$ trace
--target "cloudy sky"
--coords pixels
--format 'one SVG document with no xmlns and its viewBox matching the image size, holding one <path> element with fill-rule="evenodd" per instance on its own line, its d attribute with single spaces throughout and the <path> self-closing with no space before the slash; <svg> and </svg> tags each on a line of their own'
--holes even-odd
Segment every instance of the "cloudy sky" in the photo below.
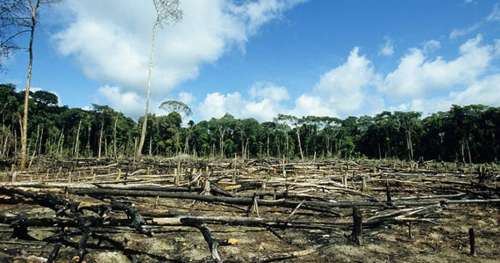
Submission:
<svg viewBox="0 0 500 263">
<path fill-rule="evenodd" d="M 180 0 L 184 16 L 179 23 L 165 26 L 158 34 L 154 59 L 152 109 L 161 114 L 157 107 L 165 99 L 182 100 L 193 108 L 195 120 L 219 117 L 228 112 L 238 117 L 253 117 L 261 121 L 270 120 L 278 114 L 347 116 L 379 113 L 383 110 L 413 110 L 427 113 L 447 109 L 450 105 L 480 103 L 500 107 L 500 0 L 382 0 Z M 65 0 L 62 4 L 46 9 L 42 14 L 41 26 L 36 36 L 33 86 L 55 92 L 64 104 L 73 107 L 87 107 L 93 103 L 109 105 L 135 118 L 143 113 L 143 102 L 154 10 L 152 2 L 139 0 Z M 26 54 L 18 53 L 6 62 L 7 71 L 0 74 L 0 81 L 24 85 Z"/>
</svg>

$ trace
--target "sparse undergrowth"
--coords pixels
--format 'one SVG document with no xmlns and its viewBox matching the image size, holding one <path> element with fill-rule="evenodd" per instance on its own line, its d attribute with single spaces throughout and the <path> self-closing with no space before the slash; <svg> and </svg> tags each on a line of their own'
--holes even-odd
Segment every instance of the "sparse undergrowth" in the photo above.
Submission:
<svg viewBox="0 0 500 263">
<path fill-rule="evenodd" d="M 312 162 L 283 162 L 279 160 L 223 160 L 213 161 L 177 158 L 168 160 L 150 159 L 139 162 L 128 160 L 74 160 L 34 163 L 30 172 L 9 171 L 4 174 L 0 194 L 0 261 L 11 262 L 89 262 L 207 262 L 215 261 L 234 262 L 449 262 L 496 262 L 500 259 L 499 192 L 497 185 L 499 171 L 496 165 L 456 167 L 452 164 L 428 163 L 421 164 L 392 161 L 359 161 L 327 160 Z M 352 242 L 352 206 L 360 209 L 363 219 L 362 246 Z M 469 228 L 475 230 L 476 256 L 469 256 Z"/>
</svg>

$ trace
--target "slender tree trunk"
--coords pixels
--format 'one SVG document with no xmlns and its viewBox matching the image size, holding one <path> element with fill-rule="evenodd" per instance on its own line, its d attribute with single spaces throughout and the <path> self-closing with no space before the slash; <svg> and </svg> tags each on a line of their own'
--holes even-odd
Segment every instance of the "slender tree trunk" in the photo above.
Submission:
<svg viewBox="0 0 500 263">
<path fill-rule="evenodd" d="M 277 157 L 280 158 L 281 158 L 281 151 L 280 142 L 278 138 L 278 134 L 276 132 L 275 135 L 275 140 L 277 151 Z"/>
<path fill-rule="evenodd" d="M 108 153 L 109 147 L 109 143 L 108 145 L 107 137 L 104 137 L 104 156 L 107 158 L 109 155 L 109 151 Z"/>
<path fill-rule="evenodd" d="M 32 142 L 30 139 L 30 147 L 28 147 L 28 153 L 30 148 L 35 148 L 33 150 L 32 157 L 30 158 L 34 159 L 36 155 L 36 152 L 38 147 L 38 143 L 40 135 L 40 125 L 37 125 L 37 129 L 36 136 L 35 140 L 34 147 L 32 147 L 31 142 Z"/>
<path fill-rule="evenodd" d="M 224 158 L 224 138 L 226 131 L 226 129 L 224 128 L 219 128 L 220 140 L 220 154 L 221 158 Z"/>
<path fill-rule="evenodd" d="M 79 141 L 81 125 L 82 121 L 80 120 L 77 128 L 77 132 L 76 134 L 74 148 L 74 153 L 73 151 L 75 158 L 78 158 L 79 152 L 79 143 L 80 145 Z"/>
<path fill-rule="evenodd" d="M 286 131 L 285 133 L 286 149 L 286 153 L 285 155 L 288 160 L 289 152 L 289 139 L 288 134 Z"/>
<path fill-rule="evenodd" d="M 29 57 L 27 71 L 27 78 L 25 91 L 24 102 L 23 123 L 21 129 L 22 129 L 21 136 L 21 153 L 20 168 L 21 170 L 25 169 L 27 160 L 27 144 L 28 122 L 29 96 L 32 78 L 33 58 L 33 43 L 37 20 L 36 21 L 37 10 L 41 0 L 37 0 L 34 7 L 30 1 L 31 7 L 31 18 L 30 33 L 28 51 Z"/>
<path fill-rule="evenodd" d="M 44 130 L 43 126 L 40 133 L 40 137 L 38 145 L 37 153 L 39 156 L 42 152 L 43 134 L 44 136 Z"/>
<path fill-rule="evenodd" d="M 409 160 L 413 160 L 414 158 L 413 149 L 413 145 L 412 141 L 411 132 L 409 129 L 406 129 L 406 133 L 407 143 L 408 154 Z"/>
<path fill-rule="evenodd" d="M 328 135 L 326 138 L 326 156 L 329 157 L 331 156 L 330 147 L 330 138 Z"/>
<path fill-rule="evenodd" d="M 98 159 L 102 158 L 101 157 L 102 147 L 103 131 L 104 122 L 102 122 L 101 125 L 99 136 L 98 154 Z"/>
<path fill-rule="evenodd" d="M 60 156 L 62 153 L 62 146 L 64 138 L 64 129 L 65 128 L 61 129 L 61 132 L 57 141 L 56 151 L 56 155 Z"/>
<path fill-rule="evenodd" d="M 465 145 L 464 140 L 461 141 L 461 145 L 460 148 L 461 146 L 461 151 L 462 161 L 465 165 L 466 161 L 465 163 Z"/>
<path fill-rule="evenodd" d="M 145 141 L 146 134 L 147 128 L 147 123 L 149 111 L 150 98 L 151 90 L 151 80 L 153 65 L 153 58 L 155 46 L 155 41 L 157 29 L 157 25 L 156 21 L 152 28 L 151 39 L 151 43 L 149 59 L 148 72 L 146 88 L 145 90 L 146 94 L 145 112 L 142 125 L 141 135 L 138 148 L 137 149 L 136 155 L 138 158 L 142 156 L 142 152 Z"/>
<path fill-rule="evenodd" d="M 471 153 L 469 145 L 469 140 L 467 137 L 466 144 L 466 145 L 468 157 L 469 164 L 472 164 L 472 160 Z"/>
<path fill-rule="evenodd" d="M 18 152 L 18 143 L 17 143 L 18 141 L 17 136 L 18 138 L 16 129 L 14 129 L 14 156 L 16 156 L 17 158 Z"/>
<path fill-rule="evenodd" d="M 191 136 L 190 132 L 188 132 L 188 134 L 185 139 L 184 153 L 187 154 L 189 154 L 190 149 L 188 148 L 190 148 L 189 145 L 190 136 Z"/>
<path fill-rule="evenodd" d="M 93 156 L 93 154 L 91 150 L 91 131 L 92 127 L 90 121 L 87 129 L 87 151 L 89 155 L 89 156 Z"/>
<path fill-rule="evenodd" d="M 245 159 L 245 142 L 243 134 L 243 130 L 240 131 L 240 135 L 241 151 L 241 158 L 244 159 Z"/>
<path fill-rule="evenodd" d="M 114 158 L 117 158 L 117 126 L 118 116 L 115 117 L 115 118 L 113 130 L 113 154 Z"/>
<path fill-rule="evenodd" d="M 149 145 L 149 149 L 148 150 L 149 156 L 152 156 L 152 144 L 153 136 L 150 136 Z"/>
<path fill-rule="evenodd" d="M 249 142 L 249 138 L 247 138 L 246 141 L 245 145 L 245 149 L 246 153 L 245 152 L 245 157 L 248 158 L 250 157 Z"/>
<path fill-rule="evenodd" d="M 4 144 L 3 142 L 2 157 L 5 157 L 6 156 L 8 152 L 8 148 L 7 148 L 10 132 L 6 134 Z"/>
<path fill-rule="evenodd" d="M 301 159 L 304 160 L 304 156 L 301 143 L 300 134 L 300 130 L 298 129 L 297 128 L 296 132 L 298 143 Z"/>
<path fill-rule="evenodd" d="M 269 134 L 267 134 L 267 144 L 266 142 L 267 146 L 266 152 L 268 159 L 270 155 L 270 141 Z"/>
</svg>

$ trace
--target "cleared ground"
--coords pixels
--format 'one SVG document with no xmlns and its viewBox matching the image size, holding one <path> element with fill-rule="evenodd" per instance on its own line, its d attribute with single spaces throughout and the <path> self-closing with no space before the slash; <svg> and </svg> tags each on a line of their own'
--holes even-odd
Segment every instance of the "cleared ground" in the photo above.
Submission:
<svg viewBox="0 0 500 263">
<path fill-rule="evenodd" d="M 234 160 L 216 161 L 181 159 L 153 159 L 137 162 L 130 160 L 81 160 L 66 161 L 38 161 L 27 172 L 5 171 L 0 192 L 0 262 L 7 262 L 146 262 L 271 262 L 275 261 L 292 262 L 496 262 L 500 261 L 499 192 L 497 185 L 500 169 L 495 165 L 463 165 L 451 163 L 412 163 L 396 161 L 357 160 L 353 161 L 333 160 L 301 162 L 284 162 L 280 160 Z M 363 230 L 358 243 L 353 235 L 353 207 L 357 208 L 362 216 Z M 475 256 L 470 255 L 469 231 L 472 227 L 475 234 Z"/>
</svg>

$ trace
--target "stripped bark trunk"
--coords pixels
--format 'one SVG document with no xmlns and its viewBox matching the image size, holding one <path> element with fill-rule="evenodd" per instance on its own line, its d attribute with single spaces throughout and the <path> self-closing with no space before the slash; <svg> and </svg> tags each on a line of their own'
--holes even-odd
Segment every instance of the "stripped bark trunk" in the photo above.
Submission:
<svg viewBox="0 0 500 263">
<path fill-rule="evenodd" d="M 115 119 L 113 129 L 113 154 L 114 158 L 117 158 L 117 126 L 118 116 L 116 116 Z"/>
<path fill-rule="evenodd" d="M 143 147 L 145 142 L 147 129 L 147 125 L 149 110 L 151 90 L 151 80 L 153 65 L 153 58 L 155 47 L 155 43 L 156 35 L 158 27 L 158 23 L 155 22 L 152 28 L 151 37 L 151 42 L 149 58 L 147 81 L 145 89 L 146 97 L 145 112 L 142 124 L 141 134 L 139 143 L 136 154 L 136 157 L 139 158 L 142 156 Z"/>
<path fill-rule="evenodd" d="M 80 118 L 80 120 L 77 129 L 75 140 L 74 147 L 73 155 L 74 153 L 75 158 L 78 158 L 79 152 L 79 141 L 81 125 L 82 122 Z"/>
<path fill-rule="evenodd" d="M 101 126 L 99 136 L 98 153 L 98 159 L 100 159 L 101 158 L 102 148 L 103 131 L 104 122 L 104 121 L 101 122 Z"/>
<path fill-rule="evenodd" d="M 304 160 L 304 155 L 301 142 L 300 134 L 300 130 L 301 129 L 297 128 L 296 132 L 298 143 L 301 159 L 302 160 Z"/>
<path fill-rule="evenodd" d="M 30 0 L 31 16 L 30 33 L 28 49 L 29 58 L 28 62 L 26 88 L 25 87 L 24 106 L 23 117 L 22 119 L 23 123 L 21 129 L 22 129 L 21 138 L 21 152 L 20 169 L 23 170 L 25 169 L 27 160 L 27 148 L 28 118 L 29 100 L 30 96 L 29 94 L 31 86 L 32 77 L 33 59 L 33 48 L 34 36 L 37 23 L 37 14 L 40 3 L 40 0 L 37 0 L 34 5 Z"/>
</svg>

